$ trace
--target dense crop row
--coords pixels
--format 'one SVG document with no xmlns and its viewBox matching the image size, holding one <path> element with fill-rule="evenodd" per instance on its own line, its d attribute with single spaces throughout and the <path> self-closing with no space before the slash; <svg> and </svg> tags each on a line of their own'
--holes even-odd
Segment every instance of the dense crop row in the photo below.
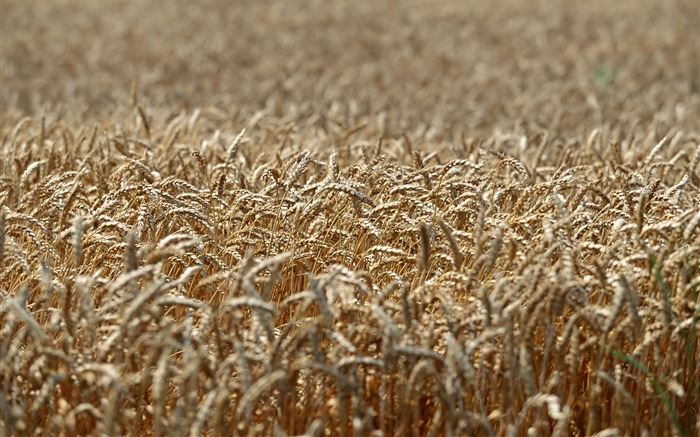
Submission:
<svg viewBox="0 0 700 437">
<path fill-rule="evenodd" d="M 2 2 L 2 165 L 0 177 L 0 435 L 594 435 L 692 435 L 700 432 L 700 146 L 697 69 L 686 57 L 695 47 L 680 36 L 699 29 L 683 1 L 667 6 L 642 3 L 627 17 L 623 6 L 581 5 L 571 11 L 520 2 L 464 9 L 454 2 L 393 8 L 381 2 L 295 11 L 290 2 L 195 6 L 169 2 L 154 16 L 149 2 L 128 2 L 122 9 L 74 0 L 47 2 L 30 14 L 22 2 Z M 335 30 L 305 45 L 300 26 Z M 34 73 L 53 58 L 57 79 Z M 607 42 L 628 59 L 624 65 L 606 51 Z M 144 35 L 157 24 L 163 29 L 149 45 Z M 648 63 L 641 45 L 664 54 Z M 611 42 L 594 38 L 609 21 Z M 60 16 L 68 26 L 58 29 L 46 20 Z M 228 22 L 240 26 L 230 35 L 219 30 Z M 644 32 L 633 26 L 634 20 L 649 24 Z"/>
</svg>

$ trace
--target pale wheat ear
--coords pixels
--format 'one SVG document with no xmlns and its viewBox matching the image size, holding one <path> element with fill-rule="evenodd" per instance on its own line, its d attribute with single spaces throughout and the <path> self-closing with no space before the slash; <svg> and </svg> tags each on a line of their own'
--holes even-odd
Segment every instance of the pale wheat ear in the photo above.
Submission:
<svg viewBox="0 0 700 437">
<path fill-rule="evenodd" d="M 246 132 L 246 129 L 242 129 L 236 136 L 227 150 L 226 155 L 226 163 L 227 167 L 232 164 L 235 159 L 238 152 L 240 146 L 243 141 L 244 136 Z"/>
<path fill-rule="evenodd" d="M 417 277 L 425 277 L 428 273 L 431 250 L 431 244 L 430 239 L 431 239 L 429 227 L 424 223 L 420 223 L 419 228 L 419 248 L 417 258 Z"/>
<path fill-rule="evenodd" d="M 77 270 L 82 263 L 83 259 L 83 238 L 84 224 L 82 219 L 80 216 L 76 216 L 73 223 L 73 227 L 72 231 L 73 237 L 73 248 L 74 264 Z"/>
<path fill-rule="evenodd" d="M 127 273 L 134 271 L 138 268 L 137 250 L 136 241 L 136 236 L 134 231 L 129 231 L 127 236 L 126 249 L 124 257 L 124 272 Z"/>
</svg>

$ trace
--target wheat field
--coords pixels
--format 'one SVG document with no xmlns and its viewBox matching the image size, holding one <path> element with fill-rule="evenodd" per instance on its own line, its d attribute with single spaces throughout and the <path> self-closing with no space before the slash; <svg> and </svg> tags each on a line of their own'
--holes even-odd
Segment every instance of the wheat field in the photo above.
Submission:
<svg viewBox="0 0 700 437">
<path fill-rule="evenodd" d="M 0 343 L 0 436 L 325 436 L 691 436 L 700 434 L 700 8 L 696 0 L 492 1 L 177 1 L 1 0 Z"/>
</svg>

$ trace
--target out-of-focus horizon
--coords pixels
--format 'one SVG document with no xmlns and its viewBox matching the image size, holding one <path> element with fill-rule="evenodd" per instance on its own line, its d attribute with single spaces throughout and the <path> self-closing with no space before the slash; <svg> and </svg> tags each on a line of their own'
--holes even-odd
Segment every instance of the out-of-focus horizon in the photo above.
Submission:
<svg viewBox="0 0 700 437">
<path fill-rule="evenodd" d="M 391 123 L 388 134 L 423 130 L 442 140 L 461 134 L 491 134 L 494 129 L 511 130 L 522 124 L 555 126 L 565 131 L 585 132 L 609 122 L 626 130 L 658 123 L 692 129 L 698 128 L 700 17 L 696 1 L 664 1 L 577 2 L 547 1 L 452 2 L 392 1 L 329 2 L 307 1 L 179 2 L 58 0 L 49 2 L 3 1 L 1 19 L 1 102 L 4 129 L 20 117 L 59 108 L 78 121 L 97 121 L 129 107 L 133 83 L 137 85 L 140 102 L 146 108 L 162 108 L 174 112 L 212 106 L 231 114 L 264 112 L 276 118 L 321 114 L 343 124 L 372 123 L 380 114 Z"/>
</svg>

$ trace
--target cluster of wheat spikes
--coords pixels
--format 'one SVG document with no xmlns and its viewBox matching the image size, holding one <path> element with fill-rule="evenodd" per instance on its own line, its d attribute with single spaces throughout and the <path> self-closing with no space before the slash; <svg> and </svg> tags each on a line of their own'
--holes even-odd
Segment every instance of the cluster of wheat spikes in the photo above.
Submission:
<svg viewBox="0 0 700 437">
<path fill-rule="evenodd" d="M 180 114 L 164 126 L 150 125 L 140 106 L 133 121 L 117 132 L 75 128 L 58 120 L 22 119 L 3 137 L 0 232 L 0 415 L 5 435 L 246 435 L 250 434 L 419 435 L 615 435 L 616 429 L 631 435 L 693 434 L 700 431 L 700 304 L 700 213 L 699 138 L 679 132 L 657 141 L 655 133 L 633 145 L 617 141 L 613 132 L 595 131 L 572 147 L 559 147 L 540 134 L 519 139 L 530 160 L 507 154 L 498 138 L 467 139 L 459 146 L 424 155 L 405 138 L 355 142 L 332 153 L 284 139 L 291 134 L 285 127 L 248 126 L 248 131 L 207 133 L 207 113 Z"/>
<path fill-rule="evenodd" d="M 700 436 L 700 47 L 698 0 L 534 1 L 323 0 L 183 1 L 0 0 L 0 436 L 413 436 Z"/>
</svg>

